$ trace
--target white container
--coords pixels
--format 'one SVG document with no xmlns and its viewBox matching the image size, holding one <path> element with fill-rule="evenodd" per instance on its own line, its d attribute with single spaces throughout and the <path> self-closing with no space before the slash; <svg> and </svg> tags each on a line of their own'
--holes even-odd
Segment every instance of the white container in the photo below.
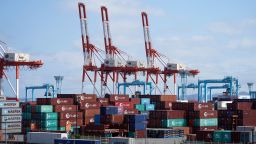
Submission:
<svg viewBox="0 0 256 144">
<path fill-rule="evenodd" d="M 256 132 L 256 126 L 237 126 L 236 130 L 239 131 L 252 131 Z"/>
<path fill-rule="evenodd" d="M 21 108 L 0 108 L 0 115 L 3 115 L 1 116 L 6 115 L 21 115 L 22 111 Z"/>
<path fill-rule="evenodd" d="M 104 61 L 104 65 L 108 67 L 120 67 L 124 66 L 124 63 L 122 61 L 115 59 L 105 59 Z"/>
<path fill-rule="evenodd" d="M 6 101 L 6 97 L 2 96 L 0 96 L 0 101 Z"/>
<path fill-rule="evenodd" d="M 132 138 L 116 137 L 111 137 L 113 138 L 109 138 L 109 144 L 169 144 L 182 143 L 185 139 L 184 137 L 172 138 Z"/>
<path fill-rule="evenodd" d="M 23 53 L 5 53 L 4 56 L 4 60 L 9 61 L 24 62 L 28 62 L 29 60 L 29 54 Z"/>
<path fill-rule="evenodd" d="M 0 116 L 0 122 L 21 122 L 22 120 L 22 116 L 20 115 L 18 116 Z"/>
<path fill-rule="evenodd" d="M 128 60 L 130 61 L 126 61 L 126 66 L 129 67 L 140 67 L 138 68 L 144 67 L 144 63 L 140 61 L 134 61 Z"/>
<path fill-rule="evenodd" d="M 183 64 L 167 63 L 166 69 L 169 70 L 185 70 L 186 68 L 187 67 Z"/>
<path fill-rule="evenodd" d="M 227 110 L 227 105 L 228 103 L 232 103 L 232 101 L 218 101 L 217 104 L 217 110 Z"/>
<path fill-rule="evenodd" d="M 6 134 L 11 133 L 21 133 L 21 128 L 17 129 L 4 129 L 0 130 L 2 134 L 3 133 L 8 133 Z"/>
<path fill-rule="evenodd" d="M 40 144 L 54 144 L 54 139 L 67 139 L 67 133 L 59 133 L 43 132 L 29 132 L 27 135 L 27 143 Z"/>
<path fill-rule="evenodd" d="M 0 108 L 8 108 L 15 107 L 19 107 L 19 102 L 9 101 L 0 101 Z"/>
<path fill-rule="evenodd" d="M 0 125 L 0 129 L 4 130 L 7 129 L 21 129 L 22 125 L 21 122 L 16 122 L 10 123 L 6 122 L 8 123 L 1 123 Z"/>
</svg>

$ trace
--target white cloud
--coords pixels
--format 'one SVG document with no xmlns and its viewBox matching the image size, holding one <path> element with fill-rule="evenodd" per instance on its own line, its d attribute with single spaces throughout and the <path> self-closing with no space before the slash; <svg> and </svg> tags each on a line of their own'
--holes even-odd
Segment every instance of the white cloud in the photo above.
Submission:
<svg viewBox="0 0 256 144">
<path fill-rule="evenodd" d="M 228 35 L 232 35 L 241 33 L 241 29 L 237 28 L 239 27 L 233 24 L 228 24 L 224 22 L 217 22 L 212 24 L 211 24 L 209 28 L 210 30 L 211 31 L 216 33 L 220 33 Z"/>
<path fill-rule="evenodd" d="M 240 39 L 233 39 L 228 42 L 226 46 L 227 48 L 234 49 L 245 49 L 243 50 L 247 49 L 247 50 L 251 48 L 254 49 L 255 49 L 256 45 L 256 39 L 244 38 Z"/>
</svg>

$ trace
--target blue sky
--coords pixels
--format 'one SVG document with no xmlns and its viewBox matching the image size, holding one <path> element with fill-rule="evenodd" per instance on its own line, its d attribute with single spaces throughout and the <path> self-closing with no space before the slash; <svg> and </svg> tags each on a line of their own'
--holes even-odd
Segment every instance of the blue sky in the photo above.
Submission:
<svg viewBox="0 0 256 144">
<path fill-rule="evenodd" d="M 171 61 L 184 63 L 192 68 L 198 68 L 201 72 L 199 76 L 189 80 L 190 82 L 197 81 L 198 78 L 203 79 L 222 78 L 228 75 L 238 77 L 242 85 L 242 90 L 247 90 L 246 82 L 256 82 L 254 77 L 256 69 L 255 61 L 256 43 L 256 11 L 255 9 L 256 1 L 252 0 L 227 0 L 223 1 L 209 0 L 164 0 L 160 1 L 146 0 L 97 0 L 79 0 L 85 3 L 87 8 L 89 32 L 91 38 L 91 42 L 103 50 L 103 38 L 100 14 L 100 6 L 105 5 L 109 10 L 111 33 L 114 44 L 134 57 L 145 61 L 143 32 L 142 31 L 140 12 L 144 11 L 148 12 L 151 29 L 151 36 L 154 48 L 168 56 Z M 0 40 L 4 41 L 14 50 L 20 52 L 26 52 L 32 55 L 32 59 L 42 59 L 45 63 L 44 67 L 35 71 L 22 71 L 21 80 L 21 94 L 24 95 L 24 88 L 28 85 L 40 85 L 43 83 L 54 83 L 53 75 L 64 75 L 63 88 L 63 92 L 72 93 L 78 93 L 81 91 L 82 55 L 80 32 L 80 26 L 77 7 L 77 1 L 61 0 L 46 0 L 42 1 L 26 0 L 20 1 L 16 0 L 0 1 L 1 8 L 0 13 L 1 22 L 0 25 Z M 9 88 L 6 86 L 5 90 L 7 94 L 11 95 Z M 14 77 L 14 72 L 9 70 L 8 74 Z"/>
</svg>

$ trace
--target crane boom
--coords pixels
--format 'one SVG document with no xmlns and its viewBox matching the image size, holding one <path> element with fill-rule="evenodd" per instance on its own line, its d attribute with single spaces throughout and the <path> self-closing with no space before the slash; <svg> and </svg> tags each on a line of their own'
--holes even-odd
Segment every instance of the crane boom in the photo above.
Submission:
<svg viewBox="0 0 256 144">
<path fill-rule="evenodd" d="M 82 42 L 84 57 L 84 65 L 91 66 L 92 66 L 92 59 L 93 49 L 92 49 L 89 41 L 89 37 L 87 25 L 86 8 L 84 4 L 83 3 L 79 3 L 78 5 L 79 11 L 80 22 L 81 28 L 81 34 Z"/>
<path fill-rule="evenodd" d="M 152 45 L 150 35 L 149 28 L 148 17 L 146 12 L 142 12 L 141 14 L 142 18 L 143 29 L 144 35 L 145 44 L 145 48 L 147 60 L 147 66 L 149 67 L 153 67 L 154 65 L 152 51 Z"/>
</svg>

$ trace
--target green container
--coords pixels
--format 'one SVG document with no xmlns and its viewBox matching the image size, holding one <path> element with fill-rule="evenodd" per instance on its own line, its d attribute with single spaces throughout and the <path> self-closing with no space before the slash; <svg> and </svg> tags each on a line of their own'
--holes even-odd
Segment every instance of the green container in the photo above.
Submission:
<svg viewBox="0 0 256 144">
<path fill-rule="evenodd" d="M 180 127 L 188 125 L 187 124 L 187 123 L 186 119 L 167 119 L 162 121 L 162 126 L 164 127 L 168 127 L 166 128 L 171 127 Z"/>
<path fill-rule="evenodd" d="M 202 126 L 218 126 L 218 119 L 216 118 L 209 118 L 205 119 L 195 119 L 194 124 L 194 126 L 199 126 L 197 127 Z"/>
<path fill-rule="evenodd" d="M 53 112 L 53 106 L 51 105 L 37 105 L 35 108 L 36 112 L 41 112 L 39 113 L 44 112 Z"/>
<path fill-rule="evenodd" d="M 31 113 L 32 109 L 32 106 L 31 105 L 27 105 L 24 112 Z"/>
<path fill-rule="evenodd" d="M 135 132 L 128 132 L 128 137 L 134 138 L 135 136 Z"/>
<path fill-rule="evenodd" d="M 232 131 L 227 130 L 224 130 L 220 131 L 214 131 L 213 136 L 213 141 L 216 142 L 230 143 L 232 141 L 231 132 Z"/>
<path fill-rule="evenodd" d="M 145 106 L 145 110 L 148 111 L 155 110 L 155 105 L 153 104 L 148 104 L 146 105 Z"/>
<path fill-rule="evenodd" d="M 58 125 L 58 121 L 56 120 L 41 120 L 43 121 L 38 121 L 39 124 L 41 128 L 55 127 L 59 126 Z"/>
<path fill-rule="evenodd" d="M 43 130 L 54 131 L 58 131 L 58 127 L 48 127 L 44 128 L 40 128 Z"/>
<path fill-rule="evenodd" d="M 57 120 L 58 118 L 58 114 L 54 112 L 49 112 L 51 113 L 41 113 L 35 114 L 33 118 L 41 120 Z"/>
<path fill-rule="evenodd" d="M 135 107 L 138 111 L 145 111 L 145 106 L 142 104 L 136 104 Z"/>
<path fill-rule="evenodd" d="M 22 115 L 22 119 L 25 120 L 30 120 L 31 118 L 31 113 L 23 112 Z"/>
</svg>

